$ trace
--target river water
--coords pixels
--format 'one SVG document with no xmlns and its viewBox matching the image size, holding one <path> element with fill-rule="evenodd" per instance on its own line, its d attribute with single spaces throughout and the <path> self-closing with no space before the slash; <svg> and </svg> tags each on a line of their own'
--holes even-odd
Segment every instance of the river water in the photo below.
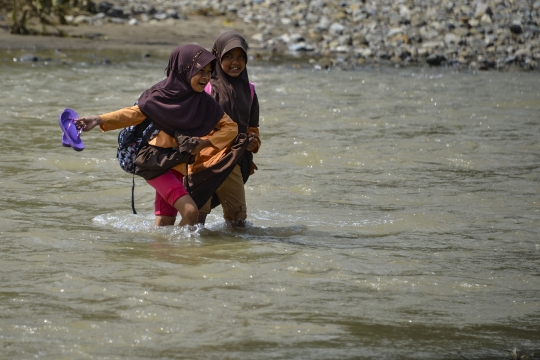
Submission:
<svg viewBox="0 0 540 360">
<path fill-rule="evenodd" d="M 254 158 L 260 170 L 246 184 L 250 225 L 242 232 L 225 228 L 219 207 L 213 211 L 205 228 L 191 233 L 175 227 L 153 227 L 153 190 L 141 179 L 136 179 L 135 200 L 138 215 L 131 214 L 131 177 L 120 169 L 115 158 L 117 131 L 83 133 L 84 152 L 62 147 L 58 116 L 66 106 L 83 115 L 100 114 L 131 105 L 142 91 L 162 78 L 167 57 L 142 58 L 137 54 L 74 52 L 42 54 L 38 63 L 12 61 L 20 53 L 3 51 L 0 60 L 1 75 L 0 250 L 0 337 L 2 358 L 19 359 L 480 359 L 504 359 L 513 350 L 528 352 L 540 349 L 540 76 L 538 72 L 475 72 L 443 68 L 364 68 L 353 71 L 316 71 L 310 68 L 252 62 L 248 66 L 261 103 L 262 149 Z"/>
</svg>

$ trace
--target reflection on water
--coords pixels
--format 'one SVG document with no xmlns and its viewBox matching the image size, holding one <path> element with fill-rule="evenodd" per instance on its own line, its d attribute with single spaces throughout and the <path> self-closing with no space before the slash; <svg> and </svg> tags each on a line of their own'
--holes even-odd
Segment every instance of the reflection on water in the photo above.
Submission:
<svg viewBox="0 0 540 360">
<path fill-rule="evenodd" d="M 50 53 L 48 62 L 13 63 L 16 51 L 3 54 L 0 112 L 2 116 L 0 233 L 2 277 L 0 334 L 6 358 L 81 358 L 341 358 L 505 358 L 514 347 L 523 351 L 540 349 L 539 255 L 540 185 L 540 77 L 538 73 L 504 72 L 471 73 L 442 68 L 362 69 L 355 71 L 315 71 L 283 65 L 249 63 L 261 104 L 261 130 L 263 146 L 255 161 L 260 169 L 246 185 L 250 226 L 240 231 L 226 227 L 217 208 L 205 227 L 194 230 L 153 227 L 153 190 L 140 179 L 136 179 L 135 198 L 138 215 L 131 214 L 131 177 L 120 170 L 115 157 L 117 132 L 82 134 L 86 149 L 81 153 L 62 147 L 57 117 L 66 106 L 82 115 L 99 114 L 132 104 L 143 90 L 162 78 L 165 58 L 97 52 Z"/>
</svg>

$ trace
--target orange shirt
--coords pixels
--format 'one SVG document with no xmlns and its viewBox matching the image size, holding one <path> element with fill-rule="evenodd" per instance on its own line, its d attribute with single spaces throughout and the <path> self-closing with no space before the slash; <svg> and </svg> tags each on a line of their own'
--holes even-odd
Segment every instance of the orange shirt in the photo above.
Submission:
<svg viewBox="0 0 540 360">
<path fill-rule="evenodd" d="M 200 138 L 204 140 L 208 139 L 213 145 L 204 149 L 197 156 L 195 162 L 189 166 L 189 172 L 199 171 L 213 164 L 226 154 L 238 132 L 238 125 L 225 113 L 214 129 L 207 135 Z M 146 117 L 141 111 L 138 106 L 133 106 L 109 113 L 100 115 L 103 123 L 100 127 L 102 131 L 108 131 L 136 125 L 144 121 Z M 168 148 L 179 147 L 176 139 L 170 136 L 161 130 L 148 144 L 159 147 Z M 187 164 L 179 164 L 173 168 L 184 175 L 188 173 Z"/>
</svg>

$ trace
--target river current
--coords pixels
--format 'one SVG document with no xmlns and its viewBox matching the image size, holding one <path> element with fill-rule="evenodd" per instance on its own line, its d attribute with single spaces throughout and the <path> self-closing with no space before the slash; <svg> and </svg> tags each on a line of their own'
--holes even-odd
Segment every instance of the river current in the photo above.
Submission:
<svg viewBox="0 0 540 360">
<path fill-rule="evenodd" d="M 540 351 L 540 72 L 476 72 L 446 68 L 408 67 L 366 67 L 352 71 L 324 70 L 252 61 L 247 66 L 260 100 L 262 147 L 254 159 L 259 169 L 246 185 L 249 227 L 236 231 L 225 227 L 218 207 L 210 215 L 205 228 L 190 232 L 176 227 L 156 228 L 153 224 L 154 190 L 137 177 L 134 197 L 138 215 L 131 214 L 131 176 L 120 169 L 116 160 L 117 131 L 83 133 L 84 152 L 62 147 L 58 117 L 64 108 L 72 108 L 80 115 L 96 115 L 132 105 L 142 91 L 163 78 L 167 57 L 141 58 L 138 54 L 81 52 L 43 54 L 40 62 L 14 62 L 18 52 L 1 52 L 0 120 L 2 133 L 0 172 L 0 327 L 1 359 L 502 359 L 514 351 Z"/>
</svg>

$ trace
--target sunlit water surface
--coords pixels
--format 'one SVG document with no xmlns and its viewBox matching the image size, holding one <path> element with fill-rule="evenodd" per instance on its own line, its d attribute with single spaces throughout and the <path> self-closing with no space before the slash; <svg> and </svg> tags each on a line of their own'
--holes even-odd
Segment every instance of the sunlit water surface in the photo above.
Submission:
<svg viewBox="0 0 540 360">
<path fill-rule="evenodd" d="M 106 54 L 113 64 L 100 66 L 103 53 L 53 53 L 50 60 L 33 63 L 12 62 L 16 54 L 4 51 L 1 60 L 0 114 L 1 118 L 0 213 L 0 335 L 3 358 L 73 359 L 77 358 L 182 359 L 467 359 L 505 358 L 513 348 L 527 352 L 540 347 L 540 72 L 474 72 L 440 68 L 365 68 L 354 71 L 324 71 L 250 62 L 249 70 L 261 103 L 262 148 L 255 158 L 259 170 L 246 185 L 250 226 L 241 232 L 224 227 L 220 208 L 214 209 L 205 228 L 191 233 L 175 227 L 153 227 L 153 189 L 137 177 L 134 200 L 139 215 L 131 214 L 131 177 L 120 169 L 115 158 L 117 131 L 83 133 L 86 150 L 78 152 L 62 147 L 58 116 L 66 106 L 83 115 L 99 114 L 132 105 L 142 91 L 162 78 L 167 59 Z"/>
</svg>

